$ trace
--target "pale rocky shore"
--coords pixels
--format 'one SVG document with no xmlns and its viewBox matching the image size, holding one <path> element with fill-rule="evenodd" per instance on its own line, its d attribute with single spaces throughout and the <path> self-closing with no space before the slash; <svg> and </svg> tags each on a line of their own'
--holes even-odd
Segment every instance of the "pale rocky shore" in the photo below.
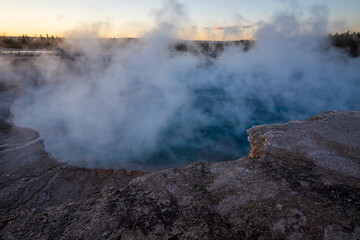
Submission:
<svg viewBox="0 0 360 240">
<path fill-rule="evenodd" d="M 170 169 L 148 173 L 135 171 L 88 169 L 69 166 L 51 159 L 44 149 L 42 142 L 35 130 L 16 127 L 1 119 L 0 126 L 0 239 L 360 239 L 360 112 L 327 112 L 302 121 L 293 121 L 283 124 L 255 126 L 248 130 L 250 146 L 250 154 L 235 161 L 214 163 L 206 162 L 192 164 L 186 167 Z"/>
</svg>

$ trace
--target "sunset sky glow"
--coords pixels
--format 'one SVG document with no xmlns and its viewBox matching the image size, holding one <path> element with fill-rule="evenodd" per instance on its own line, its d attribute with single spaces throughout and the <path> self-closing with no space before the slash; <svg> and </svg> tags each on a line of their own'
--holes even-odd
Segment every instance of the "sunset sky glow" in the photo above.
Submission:
<svg viewBox="0 0 360 240">
<path fill-rule="evenodd" d="M 14 0 L 10 1 L 0 0 L 1 11 L 0 18 L 0 34 L 5 34 L 9 36 L 46 34 L 64 36 L 70 36 L 75 32 L 93 32 L 95 28 L 97 36 L 104 37 L 140 37 L 155 26 L 155 12 L 164 5 L 164 0 L 134 0 L 130 1 L 118 0 L 65 0 L 61 1 L 49 0 Z M 182 38 L 197 39 L 226 39 L 251 38 L 256 23 L 269 18 L 275 13 L 281 10 L 296 9 L 296 4 L 300 4 L 303 8 L 305 13 L 310 6 L 309 1 L 270 0 L 196 0 L 179 0 L 178 2 L 183 5 L 185 15 L 181 25 L 186 33 Z M 323 4 L 327 7 L 329 14 L 328 32 L 360 31 L 360 0 L 345 0 L 341 1 L 335 0 L 313 0 L 310 4 Z M 232 28 L 240 30 L 235 33 L 227 34 Z"/>
</svg>

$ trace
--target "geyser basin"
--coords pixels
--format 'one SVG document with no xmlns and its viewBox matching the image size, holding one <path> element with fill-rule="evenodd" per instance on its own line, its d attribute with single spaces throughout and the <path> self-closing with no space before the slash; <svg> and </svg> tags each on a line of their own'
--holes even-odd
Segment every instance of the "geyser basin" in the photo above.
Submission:
<svg viewBox="0 0 360 240">
<path fill-rule="evenodd" d="M 11 106 L 15 124 L 37 130 L 44 141 L 46 151 L 57 160 L 80 166 L 103 168 L 120 168 L 144 170 L 181 166 L 196 161 L 218 161 L 233 160 L 247 154 L 248 146 L 245 130 L 254 124 L 269 123 L 304 118 L 329 110 L 357 110 L 360 103 L 359 58 L 354 59 L 331 47 L 324 47 L 325 38 L 318 36 L 318 25 L 304 34 L 304 30 L 295 28 L 290 36 L 286 31 L 282 33 L 281 21 L 276 25 L 264 24 L 257 33 L 258 39 L 254 46 L 247 50 L 241 45 L 229 45 L 222 52 L 210 44 L 208 48 L 202 48 L 197 44 L 188 42 L 186 48 L 174 48 L 175 41 L 162 36 L 150 38 L 123 46 L 113 44 L 105 47 L 93 43 L 79 50 L 77 56 L 50 56 L 34 59 L 30 74 L 36 83 Z"/>
</svg>

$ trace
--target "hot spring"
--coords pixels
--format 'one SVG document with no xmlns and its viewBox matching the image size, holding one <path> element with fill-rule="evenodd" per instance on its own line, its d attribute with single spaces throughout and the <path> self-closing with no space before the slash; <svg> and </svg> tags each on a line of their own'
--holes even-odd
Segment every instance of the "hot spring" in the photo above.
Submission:
<svg viewBox="0 0 360 240">
<path fill-rule="evenodd" d="M 237 159 L 248 154 L 249 147 L 246 130 L 256 124 L 274 123 L 297 119 L 304 119 L 327 110 L 360 110 L 360 60 L 349 56 L 341 50 L 333 48 L 327 42 L 325 33 L 321 29 L 322 19 L 313 22 L 313 26 L 304 30 L 294 17 L 281 15 L 272 22 L 262 24 L 256 32 L 256 40 L 234 43 L 206 43 L 176 40 L 158 32 L 137 41 L 105 43 L 87 39 L 77 44 L 72 53 L 65 56 L 42 56 L 33 59 L 27 71 L 14 74 L 15 78 L 24 85 L 22 93 L 11 107 L 15 125 L 36 129 L 44 141 L 45 150 L 55 159 L 77 166 L 104 168 L 116 168 L 150 170 L 182 166 L 198 161 L 225 161 Z"/>
</svg>

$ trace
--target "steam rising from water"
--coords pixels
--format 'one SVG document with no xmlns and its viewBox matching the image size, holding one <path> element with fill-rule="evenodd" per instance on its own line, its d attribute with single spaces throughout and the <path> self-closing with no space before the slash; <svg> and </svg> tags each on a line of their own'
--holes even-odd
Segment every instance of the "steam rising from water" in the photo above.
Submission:
<svg viewBox="0 0 360 240">
<path fill-rule="evenodd" d="M 301 119 L 329 110 L 358 110 L 360 102 L 360 59 L 351 59 L 343 53 L 325 44 L 326 10 L 317 6 L 311 16 L 313 22 L 304 28 L 304 20 L 295 15 L 277 14 L 272 21 L 260 22 L 256 37 L 256 44 L 248 52 L 237 46 L 229 47 L 216 59 L 209 63 L 203 55 L 171 50 L 175 40 L 170 37 L 180 29 L 176 21 L 166 22 L 161 14 L 171 12 L 180 18 L 183 13 L 178 5 L 171 4 L 157 14 L 158 27 L 138 42 L 124 46 L 118 44 L 105 48 L 94 40 L 80 43 L 82 55 L 70 61 L 54 57 L 45 57 L 35 60 L 36 77 L 39 84 L 20 97 L 12 106 L 15 124 L 36 129 L 45 141 L 45 148 L 54 158 L 76 165 L 92 167 L 111 167 L 149 169 L 183 165 L 195 161 L 215 161 L 232 160 L 247 154 L 246 129 L 255 124 Z"/>
</svg>

